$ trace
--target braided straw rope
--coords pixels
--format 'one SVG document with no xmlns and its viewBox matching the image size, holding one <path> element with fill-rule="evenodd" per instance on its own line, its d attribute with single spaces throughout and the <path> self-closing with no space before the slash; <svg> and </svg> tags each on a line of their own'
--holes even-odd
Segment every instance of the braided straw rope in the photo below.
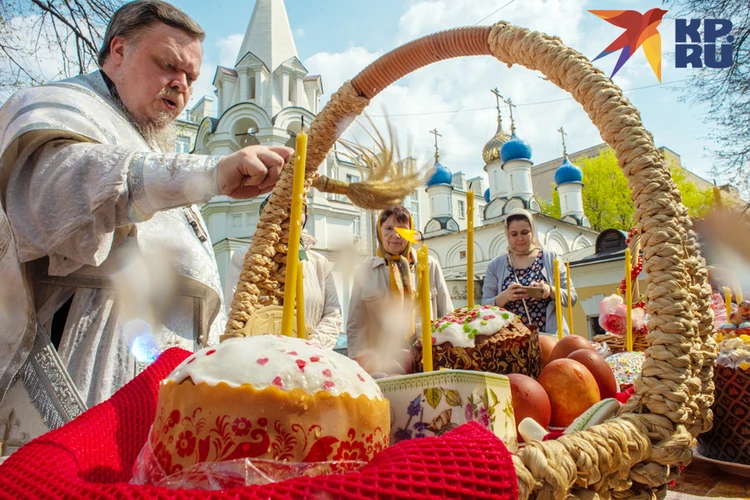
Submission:
<svg viewBox="0 0 750 500">
<path fill-rule="evenodd" d="M 627 337 L 608 333 L 594 336 L 592 340 L 596 342 L 604 343 L 606 342 L 612 353 L 620 353 L 626 351 L 626 338 Z M 633 350 L 643 352 L 649 345 L 645 335 L 636 332 L 633 336 Z"/>
<path fill-rule="evenodd" d="M 308 180 L 342 131 L 378 92 L 415 69 L 446 58 L 473 55 L 493 55 L 506 65 L 519 64 L 544 74 L 548 80 L 571 94 L 584 108 L 606 142 L 615 150 L 619 164 L 629 181 L 642 240 L 644 268 L 648 274 L 646 295 L 649 329 L 642 375 L 635 383 L 635 396 L 622 408 L 618 418 L 579 433 L 564 436 L 555 441 L 532 442 L 514 455 L 520 498 L 565 498 L 570 495 L 586 498 L 662 498 L 666 493 L 666 484 L 679 475 L 679 465 L 689 464 L 691 439 L 711 426 L 712 370 L 716 354 L 711 335 L 713 323 L 707 274 L 685 207 L 649 132 L 643 128 L 639 114 L 615 84 L 578 52 L 565 46 L 560 39 L 501 22 L 493 26 L 456 29 L 425 37 L 386 54 L 342 87 L 312 124 L 308 152 Z M 286 166 L 264 212 L 245 261 L 226 333 L 232 336 L 259 305 L 260 290 L 274 302 L 279 300 L 279 284 L 272 279 L 283 259 L 275 254 L 284 250 L 282 235 L 290 204 L 291 168 Z"/>
</svg>

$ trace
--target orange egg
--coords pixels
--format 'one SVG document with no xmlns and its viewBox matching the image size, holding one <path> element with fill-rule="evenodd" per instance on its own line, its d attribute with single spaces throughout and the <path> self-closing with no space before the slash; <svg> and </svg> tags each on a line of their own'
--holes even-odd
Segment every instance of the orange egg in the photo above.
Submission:
<svg viewBox="0 0 750 500">
<path fill-rule="evenodd" d="M 546 366 L 552 358 L 551 357 L 554 348 L 557 343 L 557 339 L 553 337 L 548 335 L 540 334 L 539 339 L 540 346 L 542 359 L 542 366 Z"/>
<path fill-rule="evenodd" d="M 530 417 L 544 427 L 547 428 L 550 422 L 551 416 L 551 407 L 549 398 L 543 387 L 535 380 L 528 376 L 520 374 L 509 374 L 507 376 L 510 382 L 512 395 L 512 404 L 515 417 L 516 427 L 525 417 Z"/>
<path fill-rule="evenodd" d="M 599 388 L 601 397 L 603 399 L 616 397 L 617 391 L 617 387 L 613 371 L 604 358 L 596 352 L 588 349 L 580 349 L 568 355 L 567 358 L 575 360 L 586 366 L 595 378 Z"/>
<path fill-rule="evenodd" d="M 571 353 L 580 349 L 588 349 L 594 351 L 594 349 L 590 341 L 579 335 L 568 335 L 559 340 L 556 344 L 551 355 L 551 360 L 566 358 Z"/>
<path fill-rule="evenodd" d="M 542 371 L 538 379 L 539 384 L 544 388 L 549 398 L 552 411 L 550 425 L 557 427 L 566 427 L 585 411 L 601 399 L 596 380 L 589 370 L 581 363 L 572 359 L 564 358 L 551 361 Z"/>
</svg>

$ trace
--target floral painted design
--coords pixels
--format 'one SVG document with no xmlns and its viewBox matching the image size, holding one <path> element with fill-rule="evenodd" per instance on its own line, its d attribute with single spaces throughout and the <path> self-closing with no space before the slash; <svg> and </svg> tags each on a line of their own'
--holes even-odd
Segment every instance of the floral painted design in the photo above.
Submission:
<svg viewBox="0 0 750 500">
<path fill-rule="evenodd" d="M 176 444 L 176 448 L 177 452 L 181 457 L 185 457 L 190 455 L 194 453 L 196 442 L 196 437 L 191 431 L 187 430 L 180 433 L 177 440 Z"/>
<path fill-rule="evenodd" d="M 275 460 L 283 461 L 295 458 L 293 452 L 297 444 L 297 440 L 293 434 L 282 428 L 281 424 L 278 421 L 274 423 L 274 429 L 276 432 L 276 436 L 272 444 L 273 456 Z"/>
<path fill-rule="evenodd" d="M 242 417 L 240 417 L 235 419 L 232 426 L 232 430 L 235 435 L 240 436 L 244 436 L 248 434 L 250 430 L 250 421 Z"/>
<path fill-rule="evenodd" d="M 172 455 L 166 449 L 166 448 L 162 442 L 159 442 L 153 451 L 154 456 L 157 462 L 167 474 L 171 472 L 172 466 Z"/>
<path fill-rule="evenodd" d="M 348 430 L 346 441 L 333 436 L 321 434 L 321 426 L 316 424 L 305 428 L 298 424 L 287 425 L 279 421 L 270 422 L 265 418 L 260 418 L 256 421 L 241 417 L 221 415 L 211 421 L 203 416 L 202 408 L 198 408 L 190 415 L 183 415 L 176 409 L 166 416 L 164 408 L 157 417 L 149 437 L 154 461 L 159 466 L 149 471 L 153 482 L 198 463 L 254 458 L 272 459 L 283 462 L 302 456 L 304 462 L 349 461 L 367 461 L 387 447 L 389 436 L 384 434 L 382 428 L 378 427 L 371 433 L 358 433 L 354 428 Z M 412 411 L 420 412 L 420 406 L 418 401 L 413 407 Z"/>
<path fill-rule="evenodd" d="M 459 391 L 438 387 L 424 389 L 423 393 L 410 402 L 406 410 L 408 418 L 404 426 L 395 428 L 393 439 L 394 443 L 408 439 L 425 437 L 429 435 L 439 436 L 457 427 L 460 423 L 456 417 L 463 412 L 464 421 L 477 421 L 486 427 L 492 430 L 496 417 L 496 407 L 500 404 L 494 390 L 487 388 L 483 394 L 477 396 L 473 393 L 468 396 L 465 403 Z M 424 417 L 425 408 L 436 409 L 443 402 L 449 406 L 444 409 L 432 419 L 426 421 Z M 511 415 L 509 419 L 513 420 L 511 407 Z M 458 412 L 454 416 L 454 409 Z"/>
<path fill-rule="evenodd" d="M 361 442 L 354 439 L 356 436 L 356 432 L 353 428 L 348 433 L 349 441 L 342 441 L 339 445 L 338 450 L 331 460 L 338 461 L 342 460 L 347 461 L 357 460 L 364 461 L 368 460 L 365 445 Z"/>
</svg>

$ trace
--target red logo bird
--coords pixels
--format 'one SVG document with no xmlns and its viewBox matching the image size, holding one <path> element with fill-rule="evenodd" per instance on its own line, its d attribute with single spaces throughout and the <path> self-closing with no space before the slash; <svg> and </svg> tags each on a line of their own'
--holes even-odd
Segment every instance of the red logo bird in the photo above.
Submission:
<svg viewBox="0 0 750 500">
<path fill-rule="evenodd" d="M 661 36 L 657 29 L 667 11 L 659 8 L 653 8 L 643 14 L 633 10 L 590 10 L 591 13 L 614 25 L 627 30 L 600 53 L 592 62 L 619 50 L 621 50 L 620 56 L 611 75 L 612 78 L 630 57 L 642 46 L 647 59 L 658 79 L 661 83 Z"/>
</svg>

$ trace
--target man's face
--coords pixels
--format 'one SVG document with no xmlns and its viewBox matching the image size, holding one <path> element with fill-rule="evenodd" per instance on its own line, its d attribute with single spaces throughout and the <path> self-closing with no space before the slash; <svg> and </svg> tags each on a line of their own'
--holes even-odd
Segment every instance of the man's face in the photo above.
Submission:
<svg viewBox="0 0 750 500">
<path fill-rule="evenodd" d="M 202 57 L 202 49 L 201 42 L 179 29 L 159 23 L 146 29 L 134 39 L 128 40 L 117 37 L 113 40 L 109 59 L 114 68 L 114 75 L 109 75 L 116 84 L 120 97 L 125 107 L 142 127 L 162 128 L 173 122 L 185 107 L 191 94 L 193 82 L 198 78 Z"/>
</svg>

